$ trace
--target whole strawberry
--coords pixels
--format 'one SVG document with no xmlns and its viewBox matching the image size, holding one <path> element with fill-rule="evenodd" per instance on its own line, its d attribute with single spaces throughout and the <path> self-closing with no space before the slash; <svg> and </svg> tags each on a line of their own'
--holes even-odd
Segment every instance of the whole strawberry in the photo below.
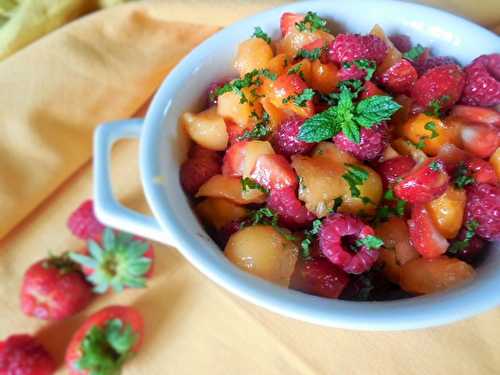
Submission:
<svg viewBox="0 0 500 375">
<path fill-rule="evenodd" d="M 461 68 L 454 64 L 443 65 L 430 69 L 419 78 L 414 85 L 411 91 L 411 96 L 417 104 L 429 110 L 437 109 L 441 110 L 445 110 L 452 107 L 460 98 L 465 84 L 465 76 Z"/>
<path fill-rule="evenodd" d="M 89 199 L 83 202 L 70 216 L 68 220 L 67 225 L 73 235 L 83 240 L 96 239 L 100 238 L 104 229 L 104 225 L 99 222 L 94 213 L 93 201 Z"/>
<path fill-rule="evenodd" d="M 67 348 L 65 361 L 71 375 L 119 375 L 125 362 L 140 349 L 143 339 L 144 323 L 141 314 L 133 308 L 125 306 L 110 306 L 95 313 L 75 332 Z"/>
<path fill-rule="evenodd" d="M 22 285 L 21 294 L 21 306 L 22 310 L 26 315 L 46 320 L 61 320 L 69 317 L 83 310 L 91 301 L 93 297 L 92 289 L 92 285 L 87 282 L 79 266 L 68 258 L 68 254 L 60 256 L 51 256 L 46 259 L 41 260 L 32 265 L 25 273 Z"/>
<path fill-rule="evenodd" d="M 50 375 L 54 373 L 57 368 L 53 359 L 43 346 L 39 343 L 32 336 L 25 334 L 20 335 L 12 335 L 5 340 L 0 342 L 0 375 Z"/>
<path fill-rule="evenodd" d="M 154 248 L 145 241 L 134 236 L 123 232 L 115 232 L 109 228 L 105 228 L 102 239 L 99 243 L 89 239 L 87 248 L 81 253 L 74 252 L 69 255 L 71 259 L 82 266 L 84 272 L 87 276 L 87 280 L 94 285 L 94 291 L 97 293 L 104 293 L 111 288 L 116 292 L 120 292 L 125 288 L 142 288 L 146 286 L 146 279 L 152 275 L 153 269 Z"/>
</svg>

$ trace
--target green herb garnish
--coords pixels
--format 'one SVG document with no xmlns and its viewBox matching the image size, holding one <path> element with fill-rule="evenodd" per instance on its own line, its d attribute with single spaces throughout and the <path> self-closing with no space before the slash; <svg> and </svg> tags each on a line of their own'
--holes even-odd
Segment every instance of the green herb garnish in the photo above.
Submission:
<svg viewBox="0 0 500 375">
<path fill-rule="evenodd" d="M 419 59 L 419 58 L 425 50 L 425 48 L 419 44 L 416 45 L 416 46 L 412 48 L 407 52 L 403 53 L 403 57 L 410 60 L 415 61 Z"/>
<path fill-rule="evenodd" d="M 325 48 L 315 48 L 311 50 L 307 50 L 302 48 L 298 52 L 296 56 L 296 58 L 303 58 L 308 59 L 312 61 L 317 60 L 319 59 L 324 49 Z"/>
<path fill-rule="evenodd" d="M 241 183 L 243 192 L 247 192 L 251 190 L 255 189 L 267 194 L 269 191 L 264 187 L 251 178 L 246 177 L 241 179 Z"/>
<path fill-rule="evenodd" d="M 384 241 L 381 239 L 377 237 L 372 235 L 368 235 L 356 241 L 356 245 L 361 247 L 363 246 L 371 250 L 372 249 L 378 249 L 382 246 L 384 245 Z"/>
<path fill-rule="evenodd" d="M 474 220 L 467 222 L 465 225 L 466 230 L 464 240 L 454 241 L 448 249 L 448 252 L 452 254 L 456 254 L 466 249 L 470 243 L 470 242 L 475 235 L 476 231 L 479 226 L 479 223 L 475 220 Z"/>
<path fill-rule="evenodd" d="M 360 191 L 358 187 L 362 185 L 368 180 L 369 174 L 365 169 L 356 165 L 345 163 L 348 171 L 342 177 L 349 185 L 350 190 L 353 197 L 360 197 Z"/>
<path fill-rule="evenodd" d="M 453 176 L 453 182 L 456 188 L 463 189 L 465 186 L 473 184 L 475 181 L 474 177 L 471 174 L 469 170 L 463 162 L 459 164 L 459 165 L 455 170 Z"/>
<path fill-rule="evenodd" d="M 295 26 L 298 30 L 302 32 L 307 30 L 313 32 L 319 30 L 323 30 L 329 32 L 327 26 L 327 21 L 317 15 L 317 13 L 308 11 L 304 19 L 304 20 L 296 23 Z"/>
<path fill-rule="evenodd" d="M 311 229 L 306 230 L 304 233 L 305 237 L 304 239 L 301 243 L 301 250 L 302 257 L 306 259 L 310 258 L 310 247 L 314 240 L 320 232 L 322 225 L 321 219 L 317 219 L 313 221 Z"/>
<path fill-rule="evenodd" d="M 268 34 L 263 31 L 262 28 L 257 26 L 257 27 L 254 28 L 254 32 L 252 35 L 252 37 L 254 37 L 262 39 L 267 43 L 269 44 L 271 43 L 271 39 L 268 35 Z"/>
</svg>

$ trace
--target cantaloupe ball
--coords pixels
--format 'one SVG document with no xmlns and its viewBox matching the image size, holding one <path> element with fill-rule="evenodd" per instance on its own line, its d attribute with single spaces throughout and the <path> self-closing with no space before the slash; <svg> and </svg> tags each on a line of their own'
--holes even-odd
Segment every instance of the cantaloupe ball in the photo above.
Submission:
<svg viewBox="0 0 500 375">
<path fill-rule="evenodd" d="M 241 77 L 255 69 L 261 69 L 266 67 L 269 62 L 273 57 L 273 51 L 270 45 L 265 41 L 263 39 L 254 37 L 243 42 L 239 45 L 236 57 L 234 61 L 234 67 L 239 73 Z"/>
</svg>

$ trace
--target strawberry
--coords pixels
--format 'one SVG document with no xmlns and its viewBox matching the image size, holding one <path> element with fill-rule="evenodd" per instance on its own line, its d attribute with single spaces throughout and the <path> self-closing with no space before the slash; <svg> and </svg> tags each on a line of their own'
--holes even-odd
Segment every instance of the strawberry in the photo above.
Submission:
<svg viewBox="0 0 500 375">
<path fill-rule="evenodd" d="M 390 67 L 381 74 L 378 78 L 382 85 L 389 91 L 396 94 L 401 94 L 409 92 L 413 87 L 418 77 L 417 72 L 413 66 L 409 61 L 405 59 L 401 59 L 400 61 Z"/>
<path fill-rule="evenodd" d="M 284 156 L 277 154 L 272 154 L 270 155 L 263 155 L 258 158 L 251 176 L 251 178 L 269 190 L 274 189 L 282 189 L 288 187 L 297 188 L 298 185 L 297 176 L 294 170 Z"/>
<path fill-rule="evenodd" d="M 366 99 L 366 98 L 379 95 L 385 95 L 387 94 L 374 83 L 370 81 L 366 81 L 363 86 L 363 89 L 360 94 L 360 100 Z"/>
<path fill-rule="evenodd" d="M 95 293 L 104 293 L 110 288 L 117 292 L 121 292 L 125 287 L 138 288 L 142 288 L 146 286 L 146 279 L 152 276 L 154 255 L 154 248 L 145 241 L 139 238 L 123 232 L 114 232 L 111 228 L 106 228 L 103 234 L 102 240 L 100 244 L 92 240 L 88 241 L 88 247 L 81 253 L 74 252 L 70 254 L 70 258 L 81 265 L 85 274 L 87 275 L 87 280 L 93 284 Z"/>
<path fill-rule="evenodd" d="M 67 225 L 73 235 L 83 240 L 96 239 L 100 237 L 104 229 L 104 225 L 99 222 L 95 215 L 93 207 L 93 201 L 89 199 L 83 202 L 70 216 L 67 222 Z"/>
<path fill-rule="evenodd" d="M 452 64 L 438 66 L 431 69 L 424 73 L 416 82 L 411 91 L 411 95 L 417 104 L 430 109 L 437 106 L 442 110 L 450 108 L 460 99 L 465 83 L 465 77 L 463 71 L 458 65 Z"/>
<path fill-rule="evenodd" d="M 67 254 L 59 256 L 52 256 L 34 263 L 26 272 L 24 276 L 21 291 L 21 306 L 22 310 L 26 315 L 35 317 L 46 320 L 61 320 L 76 314 L 85 308 L 91 301 L 93 297 L 92 289 L 92 285 L 87 282 L 79 266 L 69 258 Z"/>
<path fill-rule="evenodd" d="M 277 214 L 280 226 L 290 229 L 298 229 L 308 227 L 315 218 L 315 215 L 308 211 L 303 204 L 297 197 L 296 191 L 291 187 L 280 189 L 272 189 L 267 200 L 267 207 Z"/>
<path fill-rule="evenodd" d="M 473 106 L 461 105 L 457 105 L 453 107 L 450 116 L 458 117 L 468 122 L 474 122 L 487 124 L 495 126 L 500 128 L 500 113 L 493 109 L 477 107 Z"/>
<path fill-rule="evenodd" d="M 426 258 L 433 258 L 445 253 L 449 245 L 448 241 L 442 236 L 435 226 L 431 217 L 424 205 L 418 204 L 412 207 L 411 218 L 408 222 L 408 225 L 411 243 L 422 256 Z"/>
<path fill-rule="evenodd" d="M 229 139 L 229 144 L 232 145 L 238 142 L 239 142 L 239 137 L 241 137 L 244 133 L 246 131 L 235 123 L 229 120 L 230 121 L 226 121 L 226 127 Z"/>
<path fill-rule="evenodd" d="M 411 203 L 427 203 L 443 194 L 447 188 L 449 180 L 449 176 L 445 170 L 443 161 L 439 160 L 429 159 L 417 166 L 400 180 L 394 187 L 394 191 L 398 198 L 405 200 Z"/>
<path fill-rule="evenodd" d="M 132 307 L 122 306 L 111 306 L 103 309 L 90 316 L 74 334 L 67 348 L 65 361 L 71 375 L 112 375 L 119 374 L 124 364 L 131 356 L 139 351 L 143 340 L 144 330 L 144 323 L 141 314 Z"/>
<path fill-rule="evenodd" d="M 416 163 L 411 156 L 398 156 L 382 162 L 378 165 L 377 170 L 381 176 L 383 180 L 385 186 L 395 183 L 397 183 L 400 178 L 411 171 L 414 167 Z"/>
<path fill-rule="evenodd" d="M 471 170 L 475 183 L 488 183 L 493 185 L 497 183 L 498 179 L 494 168 L 492 164 L 487 161 L 477 158 L 471 158 L 465 162 L 465 165 L 470 172 Z"/>
<path fill-rule="evenodd" d="M 298 260 L 291 282 L 292 288 L 303 292 L 328 298 L 338 298 L 349 282 L 349 278 L 348 274 L 325 258 L 318 258 L 320 259 Z"/>
<path fill-rule="evenodd" d="M 244 163 L 246 151 L 246 147 L 250 141 L 242 141 L 234 144 L 228 148 L 225 154 L 223 159 L 222 174 L 228 176 L 238 177 L 243 175 Z"/>
<path fill-rule="evenodd" d="M 290 12 L 286 12 L 281 15 L 280 22 L 280 27 L 281 33 L 283 37 L 289 32 L 294 29 L 295 29 L 295 24 L 304 20 L 305 15 Z"/>
<path fill-rule="evenodd" d="M 55 373 L 56 367 L 54 360 L 42 345 L 32 336 L 25 334 L 9 336 L 6 340 L 0 342 L 0 375 L 50 375 Z"/>
<path fill-rule="evenodd" d="M 500 144 L 500 133 L 498 129 L 487 124 L 479 123 L 471 123 L 469 124 L 464 124 L 460 129 L 460 136 L 465 150 L 480 158 L 487 158 L 493 153 Z"/>
<path fill-rule="evenodd" d="M 187 160 L 181 165 L 180 172 L 180 179 L 182 187 L 187 194 L 194 195 L 203 184 L 214 175 L 219 174 L 221 167 L 221 161 L 219 155 L 214 151 L 205 149 L 199 146 L 194 146 L 191 150 Z"/>
</svg>

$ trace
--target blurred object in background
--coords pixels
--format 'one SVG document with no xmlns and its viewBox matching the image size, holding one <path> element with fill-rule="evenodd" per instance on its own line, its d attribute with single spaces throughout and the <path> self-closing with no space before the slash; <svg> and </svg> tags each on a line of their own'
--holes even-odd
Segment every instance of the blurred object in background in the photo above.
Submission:
<svg viewBox="0 0 500 375">
<path fill-rule="evenodd" d="M 84 14 L 102 7 L 106 7 L 125 2 L 126 0 L 0 0 L 0 60 L 4 59 L 25 46 L 55 29 L 76 18 Z"/>
</svg>

